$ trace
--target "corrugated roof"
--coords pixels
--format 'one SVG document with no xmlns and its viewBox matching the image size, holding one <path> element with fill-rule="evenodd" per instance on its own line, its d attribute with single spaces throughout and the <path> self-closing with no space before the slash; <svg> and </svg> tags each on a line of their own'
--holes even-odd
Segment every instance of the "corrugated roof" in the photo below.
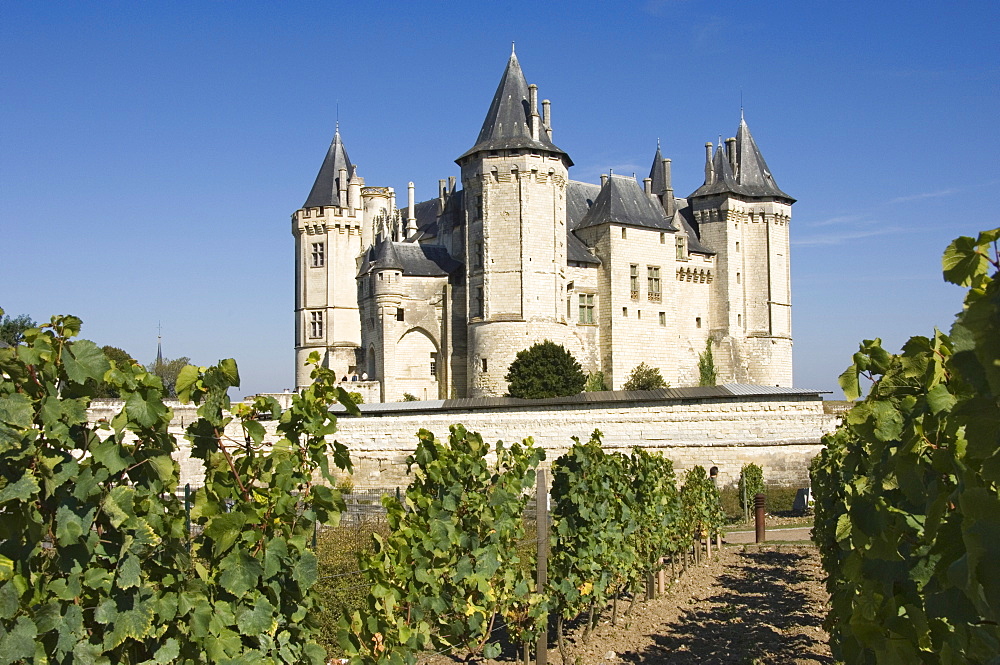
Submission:
<svg viewBox="0 0 1000 665">
<path fill-rule="evenodd" d="M 408 412 L 472 410 L 484 410 L 501 408 L 573 405 L 579 406 L 605 404 L 613 404 L 617 407 L 633 405 L 637 407 L 651 402 L 695 400 L 700 399 L 725 399 L 737 397 L 766 397 L 777 396 L 800 397 L 818 396 L 830 391 L 739 384 L 726 384 L 715 386 L 697 386 L 659 389 L 648 391 L 608 391 L 586 392 L 570 396 L 532 400 L 506 397 L 492 397 L 368 404 L 358 405 L 363 415 L 377 415 Z M 333 411 L 344 411 L 340 405 L 334 405 Z"/>
<path fill-rule="evenodd" d="M 529 93 L 528 86 L 515 54 L 512 53 L 503 74 L 475 144 L 455 161 L 459 161 L 467 156 L 480 151 L 522 148 L 528 148 L 562 155 L 570 166 L 572 162 L 567 153 L 554 145 L 548 138 L 547 133 L 543 128 L 539 132 L 539 139 L 532 139 L 530 125 L 532 114 L 529 104 Z"/>
</svg>

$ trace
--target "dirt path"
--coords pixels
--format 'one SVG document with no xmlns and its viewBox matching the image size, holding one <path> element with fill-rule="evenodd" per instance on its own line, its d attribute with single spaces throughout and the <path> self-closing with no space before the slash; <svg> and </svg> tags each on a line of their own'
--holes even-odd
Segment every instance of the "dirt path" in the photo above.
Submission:
<svg viewBox="0 0 1000 665">
<path fill-rule="evenodd" d="M 571 631 L 566 640 L 568 665 L 694 665 L 832 665 L 826 634 L 821 627 L 827 599 L 815 546 L 794 544 L 727 547 L 709 562 L 689 569 L 662 596 L 651 601 L 637 603 L 632 615 L 620 617 L 614 627 L 606 617 L 587 640 L 583 640 L 582 629 Z M 554 634 L 550 632 L 549 665 L 563 665 Z M 433 665 L 442 665 L 456 661 L 441 655 L 421 661 Z M 494 663 L 498 665 L 512 665 L 512 652 Z M 627 606 L 624 602 L 619 608 L 623 613 Z"/>
<path fill-rule="evenodd" d="M 734 548 L 726 548 L 721 556 L 707 565 L 692 569 L 663 597 L 640 605 L 635 613 L 617 626 L 602 625 L 586 644 L 574 640 L 571 659 L 582 665 L 623 662 L 647 665 L 676 664 L 768 665 L 785 663 L 799 665 L 832 663 L 825 633 L 821 627 L 826 599 L 816 551 L 814 547 L 783 545 L 758 549 L 755 545 L 744 552 Z M 550 662 L 560 665 L 559 652 L 550 651 Z"/>
</svg>

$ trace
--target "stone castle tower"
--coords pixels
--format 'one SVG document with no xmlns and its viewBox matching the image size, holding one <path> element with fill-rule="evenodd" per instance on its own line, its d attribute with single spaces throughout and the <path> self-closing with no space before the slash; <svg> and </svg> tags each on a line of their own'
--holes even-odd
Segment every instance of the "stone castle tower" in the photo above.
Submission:
<svg viewBox="0 0 1000 665">
<path fill-rule="evenodd" d="M 640 186 L 636 179 L 607 174 L 598 185 L 570 180 L 571 157 L 552 142 L 551 105 L 526 81 L 516 55 L 511 54 L 474 145 L 459 157 L 461 189 L 453 177 L 439 181 L 438 198 L 417 202 L 409 182 L 407 206 L 399 210 L 391 187 L 367 187 L 348 157 L 338 129 L 305 205 L 292 216 L 296 253 L 296 385 L 308 385 L 307 356 L 317 350 L 323 363 L 345 378 L 376 381 L 379 400 L 396 402 L 406 394 L 427 400 L 505 394 L 505 374 L 517 352 L 547 338 L 566 346 L 589 372 L 601 371 L 609 388 L 619 389 L 639 361 L 657 367 L 673 386 L 698 384 L 698 356 L 711 344 L 720 382 L 791 386 L 792 373 L 788 227 L 793 199 L 779 189 L 743 119 L 726 145 L 706 146 L 705 183 L 687 198 L 676 198 L 671 183 L 672 162 L 657 147 L 650 173 Z"/>
</svg>

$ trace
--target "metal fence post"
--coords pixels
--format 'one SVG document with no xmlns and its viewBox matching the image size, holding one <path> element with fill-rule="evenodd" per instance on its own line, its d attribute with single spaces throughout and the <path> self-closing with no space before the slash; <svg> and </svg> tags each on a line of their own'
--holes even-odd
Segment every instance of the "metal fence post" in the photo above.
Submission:
<svg viewBox="0 0 1000 665">
<path fill-rule="evenodd" d="M 188 550 L 190 551 L 191 529 L 191 513 L 190 509 L 191 505 L 190 496 L 190 483 L 185 484 L 184 493 L 184 499 L 186 522 L 186 529 L 188 546 Z"/>
<path fill-rule="evenodd" d="M 536 474 L 536 529 L 537 551 L 537 567 L 536 590 L 542 594 L 547 584 L 547 561 L 549 549 L 548 498 L 546 471 L 540 468 Z M 546 612 L 540 619 L 540 630 L 536 647 L 536 665 L 547 665 L 548 625 L 548 616 Z"/>
</svg>

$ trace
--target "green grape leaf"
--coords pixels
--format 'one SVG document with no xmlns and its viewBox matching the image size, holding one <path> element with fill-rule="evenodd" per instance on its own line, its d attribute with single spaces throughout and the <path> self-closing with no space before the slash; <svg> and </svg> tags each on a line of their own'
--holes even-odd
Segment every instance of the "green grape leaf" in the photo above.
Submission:
<svg viewBox="0 0 1000 665">
<path fill-rule="evenodd" d="M 240 547 L 229 552 L 218 566 L 221 572 L 220 583 L 232 594 L 238 598 L 242 596 L 249 590 L 255 586 L 263 571 L 260 563 Z"/>
<path fill-rule="evenodd" d="M 0 491 L 0 504 L 14 500 L 25 502 L 29 501 L 34 496 L 40 492 L 40 487 L 37 480 L 30 469 L 26 469 L 24 473 L 18 480 L 3 487 Z"/>
<path fill-rule="evenodd" d="M 8 665 L 17 661 L 32 662 L 35 652 L 35 643 L 37 632 L 35 624 L 29 617 L 22 615 L 18 619 L 13 628 L 8 630 L 4 635 L 0 636 L 0 665 Z"/>
<path fill-rule="evenodd" d="M 263 632 L 272 636 L 277 629 L 277 621 L 273 615 L 275 609 L 265 597 L 261 596 L 255 600 L 253 607 L 245 610 L 237 616 L 237 625 L 242 635 L 256 636 Z"/>
<path fill-rule="evenodd" d="M 953 241 L 946 249 L 942 261 L 944 279 L 949 282 L 961 286 L 970 286 L 976 276 L 985 274 L 989 268 L 989 263 L 985 255 L 981 252 L 975 239 L 965 236 L 961 236 Z"/>
<path fill-rule="evenodd" d="M 89 379 L 97 381 L 102 380 L 104 375 L 111 367 L 102 349 L 89 340 L 79 340 L 67 346 L 69 353 L 62 356 L 64 368 L 69 379 L 76 383 L 83 384 Z"/>
<path fill-rule="evenodd" d="M 0 396 L 0 422 L 20 428 L 31 428 L 34 415 L 32 402 L 31 398 L 22 393 L 14 393 Z"/>
</svg>

